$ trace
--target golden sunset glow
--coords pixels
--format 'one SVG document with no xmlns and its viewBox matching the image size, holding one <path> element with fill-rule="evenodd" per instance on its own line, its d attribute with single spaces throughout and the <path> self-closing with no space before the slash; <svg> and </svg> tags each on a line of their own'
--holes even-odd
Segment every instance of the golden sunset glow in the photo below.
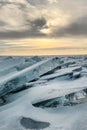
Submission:
<svg viewBox="0 0 87 130">
<path fill-rule="evenodd" d="M 21 55 L 19 56 L 28 55 L 67 55 L 71 54 L 71 55 L 75 54 L 73 55 L 82 54 L 86 54 L 87 50 L 86 38 L 85 40 L 78 41 L 77 43 L 77 39 L 75 42 L 75 40 L 71 42 L 71 39 L 67 39 L 67 41 L 66 43 L 66 39 L 25 39 L 23 40 L 9 40 L 8 43 L 5 44 L 8 46 L 4 47 L 2 45 L 1 49 L 2 47 L 1 55 L 4 55 L 4 51 L 5 51 L 5 55 Z M 83 41 L 83 46 L 82 44 Z M 78 46 L 79 44 L 79 48 Z"/>
</svg>

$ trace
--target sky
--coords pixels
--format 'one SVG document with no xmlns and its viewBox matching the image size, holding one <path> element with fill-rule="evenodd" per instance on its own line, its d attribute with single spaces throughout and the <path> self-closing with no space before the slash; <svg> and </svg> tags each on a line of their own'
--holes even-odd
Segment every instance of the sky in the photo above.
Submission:
<svg viewBox="0 0 87 130">
<path fill-rule="evenodd" d="M 17 55 L 21 56 L 28 55 L 68 55 L 87 54 L 87 0 L 0 0 L 0 55 L 13 55 L 17 56 Z"/>
</svg>

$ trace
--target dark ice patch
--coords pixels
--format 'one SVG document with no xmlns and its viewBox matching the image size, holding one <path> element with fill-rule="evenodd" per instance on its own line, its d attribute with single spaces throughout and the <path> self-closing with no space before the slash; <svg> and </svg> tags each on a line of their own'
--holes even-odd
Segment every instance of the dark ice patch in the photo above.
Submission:
<svg viewBox="0 0 87 130">
<path fill-rule="evenodd" d="M 33 129 L 38 130 L 46 128 L 50 126 L 50 123 L 46 122 L 37 121 L 30 118 L 22 117 L 22 119 L 20 121 L 21 124 L 24 128 L 29 129 Z"/>
</svg>

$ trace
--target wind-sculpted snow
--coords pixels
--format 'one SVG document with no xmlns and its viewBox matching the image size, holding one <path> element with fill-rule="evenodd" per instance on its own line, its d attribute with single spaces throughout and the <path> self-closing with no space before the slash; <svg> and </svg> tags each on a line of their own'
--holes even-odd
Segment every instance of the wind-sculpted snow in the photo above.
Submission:
<svg viewBox="0 0 87 130">
<path fill-rule="evenodd" d="M 34 56 L 36 57 L 0 57 L 1 68 L 0 69 L 0 85 L 1 83 L 0 90 L 1 95 L 0 102 L 0 130 L 27 130 L 25 129 L 34 130 L 43 130 L 41 129 L 48 130 L 87 130 L 87 96 L 87 65 L 86 67 L 87 61 L 87 56 L 69 56 L 63 57 L 65 56 L 55 57 L 38 57 Z M 7 70 L 6 67 L 6 60 L 7 62 Z M 19 88 L 20 91 L 16 90 Z M 12 90 L 13 91 L 8 91 L 8 90 Z"/>
</svg>

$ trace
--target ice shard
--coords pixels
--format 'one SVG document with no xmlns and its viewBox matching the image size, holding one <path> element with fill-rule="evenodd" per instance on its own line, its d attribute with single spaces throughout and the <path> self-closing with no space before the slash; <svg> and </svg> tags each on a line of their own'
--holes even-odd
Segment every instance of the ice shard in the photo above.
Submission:
<svg viewBox="0 0 87 130">
<path fill-rule="evenodd" d="M 22 70 L 17 72 L 10 75 L 10 74 L 7 76 L 1 77 L 0 80 L 0 97 L 12 91 L 22 88 L 24 84 L 30 81 L 38 79 L 40 76 L 46 73 L 51 71 L 57 67 L 58 67 L 60 63 L 60 59 L 57 57 L 51 57 L 53 58 L 49 58 L 45 60 L 39 62 L 33 65 Z"/>
</svg>

